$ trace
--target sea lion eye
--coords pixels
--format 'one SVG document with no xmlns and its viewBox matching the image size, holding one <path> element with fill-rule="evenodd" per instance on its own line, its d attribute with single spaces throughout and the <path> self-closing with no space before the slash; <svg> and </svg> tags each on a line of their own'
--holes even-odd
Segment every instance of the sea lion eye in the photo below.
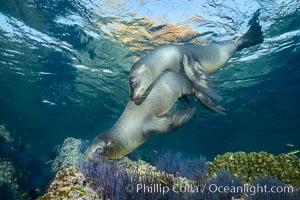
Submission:
<svg viewBox="0 0 300 200">
<path fill-rule="evenodd" d="M 100 154 L 100 155 L 103 154 L 103 148 L 102 147 L 98 147 L 95 151 L 95 153 Z"/>
<path fill-rule="evenodd" d="M 133 88 L 135 88 L 137 86 L 137 82 L 133 81 L 130 82 L 130 87 Z"/>
</svg>

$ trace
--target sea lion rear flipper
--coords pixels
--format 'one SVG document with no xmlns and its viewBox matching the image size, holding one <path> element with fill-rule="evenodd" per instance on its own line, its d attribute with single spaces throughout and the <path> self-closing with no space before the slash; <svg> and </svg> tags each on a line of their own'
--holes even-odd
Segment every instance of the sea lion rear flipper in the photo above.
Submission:
<svg viewBox="0 0 300 200">
<path fill-rule="evenodd" d="M 222 99 L 216 92 L 216 91 L 208 73 L 205 70 L 198 62 L 192 62 L 194 63 L 189 65 L 189 63 L 187 55 L 183 55 L 183 64 L 184 70 L 186 75 L 192 83 L 195 88 L 195 95 L 197 99 L 207 107 L 212 110 L 221 114 L 225 114 L 224 110 L 226 110 L 213 102 L 212 99 L 219 101 Z"/>
<path fill-rule="evenodd" d="M 262 30 L 260 29 L 262 28 L 260 24 L 259 23 L 258 18 L 260 14 L 260 9 L 258 9 L 254 14 L 252 18 L 249 20 L 248 24 L 250 27 L 248 31 L 242 36 L 236 41 L 238 41 L 237 50 L 238 51 L 242 49 L 250 47 L 262 43 L 264 39 Z"/>
<path fill-rule="evenodd" d="M 223 112 L 226 110 L 224 108 L 216 104 L 207 96 L 203 94 L 199 91 L 196 91 L 195 94 L 196 98 L 207 107 L 212 110 L 218 113 L 225 115 L 227 113 Z"/>
<path fill-rule="evenodd" d="M 158 133 L 156 132 L 163 133 L 168 132 L 176 129 L 181 127 L 189 121 L 191 117 L 195 114 L 196 110 L 196 109 L 194 106 L 193 108 L 189 108 L 184 110 L 177 110 L 173 112 L 157 117 L 156 118 L 153 122 L 149 124 L 147 128 L 150 129 L 151 129 L 151 133 Z"/>
<path fill-rule="evenodd" d="M 186 75 L 196 89 L 197 90 L 201 91 L 201 93 L 213 99 L 219 101 L 223 99 L 218 95 L 216 91 L 213 83 L 209 75 L 205 69 L 197 62 L 190 61 L 190 65 L 189 63 L 187 55 L 183 54 L 183 67 Z"/>
</svg>

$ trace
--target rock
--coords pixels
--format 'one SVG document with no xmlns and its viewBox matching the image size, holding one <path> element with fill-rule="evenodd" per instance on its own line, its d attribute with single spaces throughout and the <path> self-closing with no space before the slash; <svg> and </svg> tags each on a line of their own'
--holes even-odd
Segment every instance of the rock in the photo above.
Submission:
<svg viewBox="0 0 300 200">
<path fill-rule="evenodd" d="M 46 194 L 38 198 L 37 200 L 56 199 L 63 199 L 90 200 L 99 200 L 101 199 L 94 190 L 90 187 L 82 173 L 81 173 L 73 166 L 71 167 L 65 168 L 61 170 L 56 174 L 55 178 L 50 185 L 50 186 Z"/>
<path fill-rule="evenodd" d="M 0 125 L 0 141 L 7 142 L 13 142 L 13 139 L 10 134 L 5 128 L 4 125 Z"/>
<path fill-rule="evenodd" d="M 17 180 L 16 171 L 14 167 L 12 162 L 6 159 L 0 158 L 0 192 L 0 199 L 6 199 L 8 198 L 17 199 L 18 195 L 18 191 L 19 185 L 18 187 Z"/>
<path fill-rule="evenodd" d="M 52 165 L 52 169 L 54 172 L 58 172 L 60 170 L 67 168 L 71 166 L 76 166 L 84 157 L 83 153 L 81 151 L 85 143 L 83 140 L 72 138 L 66 138 L 57 156 Z"/>
</svg>

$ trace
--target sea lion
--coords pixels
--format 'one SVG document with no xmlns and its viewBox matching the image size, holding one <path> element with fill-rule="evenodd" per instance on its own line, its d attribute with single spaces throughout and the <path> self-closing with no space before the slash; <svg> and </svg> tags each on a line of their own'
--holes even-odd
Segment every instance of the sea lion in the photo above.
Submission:
<svg viewBox="0 0 300 200">
<path fill-rule="evenodd" d="M 211 44 L 206 46 L 186 45 L 177 45 L 171 44 L 167 45 L 163 45 L 153 50 L 134 64 L 132 68 L 128 79 L 129 87 L 129 93 L 131 100 L 135 101 L 139 104 L 141 104 L 148 94 L 145 92 L 154 80 L 165 70 L 171 70 L 185 75 L 191 81 L 193 85 L 198 91 L 196 97 L 208 107 L 218 112 L 222 112 L 223 108 L 213 103 L 212 99 L 221 99 L 216 93 L 210 80 L 209 75 L 214 73 L 224 66 L 233 55 L 239 50 L 259 44 L 263 42 L 263 38 L 261 28 L 258 21 L 258 17 L 260 13 L 258 9 L 251 19 L 248 24 L 250 27 L 246 33 L 237 39 L 231 42 L 219 44 Z"/>
<path fill-rule="evenodd" d="M 130 100 L 122 114 L 114 126 L 108 131 L 97 136 L 85 152 L 87 158 L 96 158 L 99 156 L 111 159 L 117 158 L 127 154 L 135 149 L 147 140 L 155 133 L 162 133 L 174 130 L 182 126 L 194 115 L 196 108 L 188 108 L 184 110 L 177 110 L 169 113 L 169 111 L 175 102 L 181 97 L 185 95 L 193 95 L 194 90 L 192 85 L 188 79 L 180 74 L 172 71 L 165 71 L 159 77 L 151 86 L 151 93 L 150 91 L 147 98 L 141 105 L 137 105 L 132 101 Z"/>
</svg>

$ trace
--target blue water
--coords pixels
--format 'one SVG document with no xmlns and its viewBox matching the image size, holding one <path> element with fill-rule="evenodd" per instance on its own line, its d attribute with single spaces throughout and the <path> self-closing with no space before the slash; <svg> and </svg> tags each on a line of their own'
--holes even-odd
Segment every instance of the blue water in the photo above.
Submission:
<svg viewBox="0 0 300 200">
<path fill-rule="evenodd" d="M 258 8 L 261 8 L 260 22 L 263 28 L 265 39 L 263 44 L 238 52 L 225 67 L 212 77 L 223 99 L 221 105 L 227 109 L 227 115 L 223 116 L 207 110 L 196 101 L 191 103 L 198 106 L 196 116 L 186 126 L 174 132 L 154 136 L 136 151 L 143 153 L 164 148 L 170 148 L 193 155 L 204 155 L 210 160 L 216 155 L 231 151 L 265 151 L 276 154 L 289 151 L 288 143 L 294 144 L 296 148 L 300 148 L 300 60 L 300 5 L 299 1 L 286 0 L 242 1 L 235 0 L 145 1 L 56 0 L 0 0 L 0 121 L 13 136 L 24 144 L 32 157 L 43 161 L 47 160 L 52 148 L 62 143 L 66 137 L 72 137 L 91 140 L 98 134 L 108 129 L 115 123 L 125 107 L 128 100 L 127 77 L 132 65 L 148 51 L 161 44 L 171 43 L 184 44 L 206 44 L 231 40 L 247 31 L 247 22 Z"/>
</svg>

